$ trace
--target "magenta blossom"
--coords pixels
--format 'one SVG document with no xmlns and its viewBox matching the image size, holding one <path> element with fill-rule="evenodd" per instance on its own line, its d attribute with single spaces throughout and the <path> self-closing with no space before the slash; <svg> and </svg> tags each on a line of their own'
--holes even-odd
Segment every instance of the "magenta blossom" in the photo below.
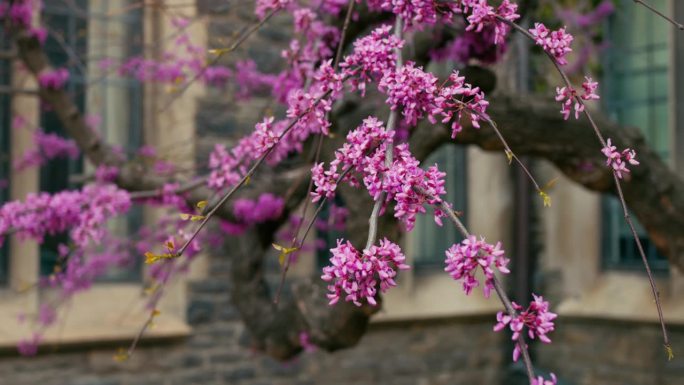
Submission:
<svg viewBox="0 0 684 385">
<path fill-rule="evenodd" d="M 67 69 L 61 68 L 60 69 L 50 70 L 46 70 L 40 73 L 38 77 L 38 81 L 40 86 L 47 89 L 56 90 L 62 89 L 67 82 L 69 78 L 69 73 Z"/>
<path fill-rule="evenodd" d="M 538 339 L 545 343 L 552 343 L 546 334 L 554 330 L 555 326 L 553 321 L 558 315 L 549 311 L 549 303 L 540 296 L 533 294 L 534 301 L 526 309 L 514 302 L 512 303 L 513 307 L 517 314 L 512 315 L 502 312 L 497 312 L 497 323 L 494 327 L 494 331 L 502 331 L 507 325 L 513 333 L 512 340 L 517 341 L 523 333 L 525 328 L 527 328 L 527 334 L 530 339 L 540 338 Z M 517 343 L 513 353 L 513 360 L 517 361 L 521 352 Z"/>
<path fill-rule="evenodd" d="M 573 40 L 573 36 L 565 31 L 565 27 L 555 31 L 550 31 L 543 23 L 535 23 L 534 28 L 529 29 L 529 31 L 535 39 L 536 44 L 540 46 L 555 59 L 558 64 L 562 66 L 567 64 L 566 55 L 573 51 L 570 47 Z"/>
<path fill-rule="evenodd" d="M 532 379 L 531 384 L 532 385 L 556 385 L 557 383 L 557 378 L 555 374 L 551 372 L 549 380 L 545 380 L 542 376 L 538 376 L 536 379 Z"/>
<path fill-rule="evenodd" d="M 631 173 L 628 167 L 627 169 L 627 164 L 634 165 L 640 165 L 636 158 L 636 154 L 635 150 L 628 148 L 625 149 L 621 152 L 617 151 L 616 146 L 613 146 L 609 137 L 606 144 L 606 146 L 602 149 L 602 153 L 608 158 L 606 164 L 612 168 L 619 178 L 622 178 L 623 173 Z"/>
<path fill-rule="evenodd" d="M 361 306 L 364 299 L 371 305 L 377 305 L 376 298 L 378 284 L 382 293 L 390 288 L 397 285 L 394 279 L 399 271 L 411 268 L 404 263 L 405 257 L 399 246 L 385 239 L 381 240 L 379 246 L 374 245 L 362 252 L 357 251 L 349 241 L 345 243 L 338 239 L 336 248 L 331 249 L 332 255 L 330 259 L 331 265 L 323 268 L 322 280 L 332 283 L 328 286 L 330 305 L 336 304 L 344 295 L 344 300 L 352 302 L 357 306 Z"/>
<path fill-rule="evenodd" d="M 476 237 L 472 235 L 460 243 L 452 245 L 446 252 L 445 266 L 445 271 L 449 273 L 454 280 L 459 280 L 463 279 L 463 289 L 468 296 L 475 287 L 479 286 L 479 282 L 475 275 L 480 268 L 481 268 L 485 276 L 485 281 L 483 289 L 485 297 L 489 297 L 494 286 L 493 282 L 495 269 L 499 270 L 502 274 L 507 274 L 510 272 L 507 266 L 509 261 L 504 255 L 500 241 L 493 245 L 486 243 L 483 238 L 478 241 Z"/>
</svg>

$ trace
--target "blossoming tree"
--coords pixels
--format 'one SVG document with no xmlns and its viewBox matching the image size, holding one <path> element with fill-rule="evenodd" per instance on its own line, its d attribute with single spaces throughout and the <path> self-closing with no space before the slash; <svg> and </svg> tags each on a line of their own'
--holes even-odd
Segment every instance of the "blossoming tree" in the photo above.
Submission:
<svg viewBox="0 0 684 385">
<path fill-rule="evenodd" d="M 529 305 L 510 301 L 500 279 L 510 271 L 504 244 L 469 233 L 446 196 L 444 173 L 438 164 L 420 169 L 420 161 L 440 144 L 452 141 L 501 152 L 526 173 L 546 206 L 551 204 L 548 194 L 517 156 L 532 155 L 549 159 L 570 178 L 594 190 L 610 192 L 618 196 L 650 277 L 650 270 L 627 208 L 635 213 L 659 247 L 676 267 L 683 267 L 684 183 L 645 145 L 640 135 L 592 114 L 589 104 L 600 99 L 599 85 L 587 74 L 569 77 L 574 38 L 563 26 L 553 27 L 533 20 L 529 29 L 516 23 L 531 14 L 529 1 L 502 0 L 255 0 L 256 22 L 227 47 L 202 47 L 182 33 L 189 21 L 178 17 L 176 45 L 190 52 L 190 58 L 170 55 L 161 61 L 136 55 L 116 64 L 105 60 L 100 65 L 141 82 L 168 84 L 184 89 L 199 81 L 217 85 L 234 82 L 244 97 L 264 85 L 287 112 L 284 116 L 265 116 L 233 147 L 217 145 L 208 158 L 208 173 L 182 177 L 140 164 L 103 140 L 66 90 L 70 68 L 52 68 L 43 49 L 48 33 L 38 20 L 40 0 L 4 0 L 0 2 L 0 17 L 25 69 L 37 79 L 42 104 L 57 114 L 69 137 L 34 131 L 35 146 L 14 168 L 37 167 L 58 158 L 84 156 L 94 167 L 94 175 L 79 189 L 53 193 L 39 192 L 0 206 L 0 243 L 9 236 L 40 241 L 49 235 L 68 232 L 68 241 L 59 246 L 64 268 L 38 284 L 56 288 L 64 301 L 91 286 L 94 280 L 123 258 L 106 226 L 109 218 L 125 215 L 134 203 L 171 208 L 171 215 L 144 236 L 149 247 L 135 255 L 151 265 L 149 275 L 158 284 L 149 297 L 150 318 L 128 350 L 121 351 L 119 359 L 127 359 L 157 313 L 155 305 L 163 295 L 165 282 L 184 271 L 217 231 L 233 255 L 234 300 L 255 339 L 257 347 L 278 358 L 289 358 L 312 344 L 330 350 L 351 346 L 363 335 L 367 321 L 379 308 L 382 293 L 393 288 L 402 271 L 410 268 L 398 243 L 397 228 L 410 233 L 418 215 L 432 215 L 436 226 L 450 226 L 465 239 L 444 251 L 445 270 L 468 295 L 480 286 L 488 298 L 493 292 L 503 305 L 492 325 L 494 332 L 509 330 L 516 344 L 513 360 L 523 359 L 531 384 L 555 384 L 556 379 L 535 376 L 525 340 L 531 339 L 549 343 L 556 315 L 544 297 L 531 292 Z M 553 114 L 566 122 L 562 133 L 548 128 L 524 102 L 492 99 L 464 73 L 455 70 L 444 79 L 426 70 L 426 61 L 452 58 L 492 63 L 500 60 L 513 33 L 525 36 L 546 55 L 559 74 Z M 295 283 L 281 296 L 287 272 L 314 225 L 316 216 L 340 193 L 346 202 L 372 202 L 368 217 L 347 219 L 355 224 L 348 239 L 339 239 L 319 280 Z M 262 74 L 252 65 L 220 66 L 206 57 L 228 55 L 279 12 L 291 14 L 293 41 L 283 54 L 287 67 L 278 74 Z M 337 123 L 349 94 L 362 99 L 370 89 L 382 95 L 390 111 L 387 116 L 369 115 L 356 127 L 340 127 Z M 280 252 L 282 279 L 273 296 L 263 277 L 264 254 L 273 247 Z M 38 321 L 43 329 L 55 322 L 55 304 L 43 304 Z M 422 32 L 440 43 L 439 50 L 414 44 L 412 51 L 404 48 Z M 36 353 L 41 331 L 19 346 L 24 354 Z M 292 237 L 287 244 L 276 243 L 274 233 L 284 223 Z M 640 0 L 634 6 L 683 28 Z M 259 179 L 264 168 L 279 170 L 271 180 Z M 148 146 L 138 149 L 138 155 L 154 157 L 155 149 Z M 672 353 L 659 306 L 665 349 Z M 579 161 L 599 166 L 589 174 L 578 166 Z M 333 205 L 329 208 L 340 221 L 345 211 Z M 292 215 L 305 218 L 308 209 L 315 219 L 290 221 Z M 657 290 L 651 278 L 653 293 L 658 304 Z M 444 34 L 449 27 L 457 33 Z"/>
</svg>

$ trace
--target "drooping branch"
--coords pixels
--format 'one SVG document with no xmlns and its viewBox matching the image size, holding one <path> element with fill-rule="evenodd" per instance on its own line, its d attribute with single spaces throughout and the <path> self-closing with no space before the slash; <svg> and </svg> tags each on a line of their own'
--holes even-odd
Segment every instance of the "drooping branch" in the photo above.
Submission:
<svg viewBox="0 0 684 385">
<path fill-rule="evenodd" d="M 549 98 L 534 97 L 523 100 L 513 97 L 493 97 L 488 112 L 498 124 L 501 131 L 516 154 L 536 156 L 550 161 L 569 178 L 591 190 L 603 193 L 616 194 L 611 169 L 607 167 L 599 145 L 587 121 L 563 121 L 558 105 Z M 684 269 L 684 180 L 672 171 L 668 166 L 646 142 L 643 136 L 637 128 L 621 126 L 597 114 L 597 124 L 602 128 L 602 132 L 621 148 L 632 147 L 639 155 L 641 164 L 633 169 L 630 180 L 623 182 L 624 194 L 631 210 L 639 220 L 658 249 L 670 258 L 671 263 L 680 269 Z M 449 133 L 446 128 L 423 126 L 418 129 L 412 139 L 412 149 L 419 158 L 424 156 L 449 139 Z M 480 130 L 468 127 L 455 138 L 457 143 L 477 145 L 485 150 L 503 152 L 504 148 L 492 128 L 483 126 Z"/>
</svg>

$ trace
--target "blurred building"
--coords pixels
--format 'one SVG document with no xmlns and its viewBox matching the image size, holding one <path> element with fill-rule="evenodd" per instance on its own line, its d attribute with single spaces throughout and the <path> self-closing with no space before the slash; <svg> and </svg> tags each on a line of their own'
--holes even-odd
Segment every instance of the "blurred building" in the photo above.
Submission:
<svg viewBox="0 0 684 385">
<path fill-rule="evenodd" d="M 0 253 L 0 385 L 46 384 L 72 385 L 215 384 L 525 384 L 524 370 L 510 360 L 513 346 L 505 334 L 491 332 L 500 303 L 477 292 L 467 297 L 443 270 L 444 250 L 460 239 L 448 227 L 437 229 L 430 218 L 420 218 L 414 232 L 404 239 L 404 249 L 414 268 L 402 275 L 400 285 L 385 296 L 383 308 L 357 347 L 335 353 L 307 352 L 291 362 L 280 363 L 251 350 L 248 335 L 231 301 L 229 256 L 202 256 L 188 276 L 175 282 L 168 291 L 156 324 L 129 362 L 119 363 L 111 359 L 117 347 L 124 346 L 138 331 L 147 315 L 142 305 L 142 266 L 138 262 L 116 271 L 86 293 L 76 298 L 46 337 L 46 343 L 36 358 L 18 358 L 15 347 L 19 339 L 30 335 L 30 325 L 17 322 L 17 313 L 35 313 L 46 292 L 26 289 L 53 270 L 59 237 L 40 245 L 12 240 Z M 551 191 L 552 208 L 542 208 L 538 198 L 503 155 L 446 144 L 426 160 L 426 165 L 437 161 L 448 173 L 449 200 L 464 211 L 468 228 L 490 240 L 502 240 L 511 258 L 515 274 L 507 282 L 514 299 L 526 302 L 531 291 L 544 295 L 560 315 L 550 345 L 531 343 L 534 361 L 540 373 L 556 372 L 563 384 L 592 385 L 684 385 L 684 365 L 679 352 L 684 351 L 684 276 L 671 269 L 640 229 L 649 258 L 656 273 L 676 358 L 667 363 L 648 281 L 615 199 L 588 191 L 561 176 Z M 100 129 L 109 141 L 129 150 L 148 143 L 166 152 L 171 162 L 191 169 L 217 142 L 233 140 L 253 126 L 270 104 L 267 96 L 253 98 L 247 106 L 234 103 L 231 89 L 195 86 L 177 95 L 164 88 L 139 84 L 122 77 L 106 75 L 93 57 L 123 58 L 150 50 L 157 53 L 172 49 L 173 13 L 201 18 L 190 27 L 193 38 L 208 42 L 208 47 L 223 47 L 252 20 L 251 2 L 239 0 L 166 0 L 166 13 L 134 6 L 139 2 L 128 0 L 48 0 L 41 16 L 51 31 L 63 31 L 48 40 L 46 48 L 53 63 L 71 67 L 70 90 L 85 113 L 101 116 Z M 610 46 L 603 56 L 602 98 L 604 112 L 622 124 L 640 126 L 649 142 L 676 170 L 683 171 L 684 74 L 684 35 L 628 0 L 621 1 L 605 28 Z M 10 166 L 31 144 L 31 134 L 10 128 L 17 114 L 28 119 L 30 125 L 53 133 L 62 130 L 54 114 L 41 111 L 34 84 L 15 63 L 0 59 L 0 154 L 12 154 L 0 164 L 0 179 L 9 180 L 9 188 L 0 189 L 0 200 L 19 199 L 34 190 L 57 191 L 77 185 L 72 176 L 89 173 L 81 160 L 66 160 L 19 173 Z M 281 49 L 289 44 L 290 20 L 277 16 L 224 62 L 232 63 L 250 56 L 263 71 L 276 71 Z M 151 210 L 140 210 L 111 226 L 123 233 L 155 221 L 159 214 Z M 325 253 L 303 257 L 292 274 L 302 276 L 317 275 Z M 676 0 L 651 1 L 659 9 L 671 9 L 678 20 L 684 20 L 684 4 Z M 543 161 L 530 160 L 538 174 L 549 179 L 561 174 Z M 530 72 L 528 65 L 514 58 L 511 62 Z M 10 96 L 9 90 L 27 90 Z"/>
</svg>

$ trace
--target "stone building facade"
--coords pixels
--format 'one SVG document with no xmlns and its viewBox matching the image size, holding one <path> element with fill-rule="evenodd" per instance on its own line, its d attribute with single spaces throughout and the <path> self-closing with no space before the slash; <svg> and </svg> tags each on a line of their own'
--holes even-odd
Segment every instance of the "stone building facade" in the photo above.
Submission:
<svg viewBox="0 0 684 385">
<path fill-rule="evenodd" d="M 54 335 L 36 358 L 18 358 L 5 328 L 14 318 L 13 314 L 0 319 L 0 385 L 184 385 L 243 384 L 249 385 L 368 384 L 426 385 L 457 384 L 526 384 L 521 365 L 510 363 L 512 344 L 504 334 L 491 332 L 499 305 L 495 299 L 461 296 L 460 287 L 429 263 L 412 273 L 385 298 L 385 309 L 375 319 L 357 347 L 332 353 L 319 351 L 305 352 L 289 362 L 278 362 L 250 349 L 250 338 L 231 300 L 230 256 L 208 255 L 198 261 L 199 267 L 186 278 L 175 284 L 157 327 L 126 363 L 113 360 L 115 349 L 128 341 L 141 323 L 134 320 L 122 327 L 98 318 L 85 318 L 101 325 L 102 332 L 67 330 L 65 341 Z M 537 223 L 542 245 L 536 270 L 531 274 L 535 285 L 558 306 L 559 318 L 552 345 L 532 344 L 533 359 L 540 373 L 555 372 L 563 385 L 684 385 L 684 361 L 678 353 L 684 345 L 684 303 L 681 299 L 681 279 L 674 271 L 658 277 L 663 290 L 675 359 L 667 362 L 645 280 L 640 273 L 606 269 L 601 262 L 601 198 L 561 178 L 552 194 L 555 204 Z M 195 90 L 183 96 L 183 111 L 174 111 L 150 124 L 158 129 L 148 134 L 147 140 L 162 144 L 166 138 L 189 133 L 164 131 L 175 121 L 193 120 L 194 151 L 189 155 L 201 159 L 216 142 L 233 139 L 255 122 L 269 105 L 267 96 L 254 98 L 248 106 L 240 106 L 231 100 L 231 88 Z M 514 181 L 502 156 L 467 148 L 466 157 L 468 179 L 467 197 L 466 212 L 488 212 L 488 216 L 468 216 L 468 226 L 489 238 L 510 241 L 514 203 L 510 195 Z M 197 0 L 190 12 L 207 19 L 206 30 L 196 31 L 196 37 L 207 40 L 209 47 L 222 47 L 252 19 L 251 5 L 241 0 Z M 231 63 L 250 56 L 263 71 L 276 71 L 281 49 L 289 43 L 289 20 L 277 17 L 225 61 Z M 75 316 L 103 310 L 94 306 L 102 292 L 84 301 Z M 297 268 L 294 274 L 316 274 L 316 264 L 310 261 Z M 418 255 L 422 247 L 419 239 L 407 240 L 406 249 Z M 12 253 L 23 256 L 38 251 L 25 247 Z M 554 174 L 550 166 L 540 165 L 539 173 Z M 169 4 L 187 5 L 187 0 L 168 0 Z M 122 288 L 108 285 L 105 294 Z M 37 268 L 24 263 L 21 271 Z M 0 310 L 6 304 L 0 292 Z"/>
</svg>

